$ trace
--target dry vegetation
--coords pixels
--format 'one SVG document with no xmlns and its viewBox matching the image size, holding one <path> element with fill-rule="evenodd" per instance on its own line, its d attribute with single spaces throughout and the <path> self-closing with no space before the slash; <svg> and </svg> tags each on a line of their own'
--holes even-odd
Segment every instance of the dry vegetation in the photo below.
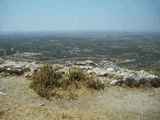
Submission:
<svg viewBox="0 0 160 120">
<path fill-rule="evenodd" d="M 160 68 L 153 68 L 152 70 L 153 74 L 154 74 L 159 77 L 160 77 Z"/>
<path fill-rule="evenodd" d="M 39 95 L 48 99 L 56 98 L 57 99 L 65 99 L 69 100 L 78 99 L 79 95 L 79 94 L 83 94 L 87 91 L 99 90 L 104 89 L 105 85 L 96 79 L 91 76 L 90 76 L 83 71 L 83 70 L 76 68 L 70 68 L 68 74 L 62 75 L 58 70 L 54 69 L 50 66 L 48 65 L 44 65 L 46 66 L 41 67 L 38 72 L 34 74 L 32 78 L 33 80 L 34 81 L 30 84 L 30 88 L 31 88 Z"/>
</svg>

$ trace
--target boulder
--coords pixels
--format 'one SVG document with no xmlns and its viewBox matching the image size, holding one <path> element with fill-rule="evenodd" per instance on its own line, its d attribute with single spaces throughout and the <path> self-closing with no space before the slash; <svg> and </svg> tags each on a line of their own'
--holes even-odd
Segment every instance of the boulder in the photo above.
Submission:
<svg viewBox="0 0 160 120">
<path fill-rule="evenodd" d="M 139 84 L 143 84 L 142 85 L 147 83 L 147 81 L 144 77 L 140 77 L 142 78 L 139 78 Z"/>
<path fill-rule="evenodd" d="M 153 87 L 160 87 L 160 78 L 155 78 L 151 80 L 150 83 Z"/>
<path fill-rule="evenodd" d="M 123 79 L 123 83 L 129 86 L 130 87 L 137 87 L 139 85 L 139 81 L 137 77 L 133 74 L 128 75 L 130 76 L 125 76 Z"/>
<path fill-rule="evenodd" d="M 149 82 L 155 79 L 155 78 L 159 78 L 157 76 L 153 74 L 149 74 L 146 78 L 147 78 L 147 82 L 148 80 Z"/>
</svg>

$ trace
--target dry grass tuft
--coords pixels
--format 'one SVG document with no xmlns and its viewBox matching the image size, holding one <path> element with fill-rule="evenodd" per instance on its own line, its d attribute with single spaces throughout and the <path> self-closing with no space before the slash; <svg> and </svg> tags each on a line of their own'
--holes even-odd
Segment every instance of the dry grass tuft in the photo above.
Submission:
<svg viewBox="0 0 160 120">
<path fill-rule="evenodd" d="M 159 77 L 160 77 L 160 68 L 153 68 L 152 70 L 153 74 L 154 74 Z"/>
<path fill-rule="evenodd" d="M 96 79 L 95 79 L 87 74 L 82 70 L 78 68 L 70 68 L 68 74 L 63 76 L 62 75 L 59 71 L 54 69 L 50 66 L 48 65 L 44 65 L 46 66 L 40 67 L 39 71 L 32 76 L 33 81 L 32 82 L 30 85 L 30 89 L 31 87 L 36 93 L 42 97 L 49 99 L 53 98 L 53 97 L 57 99 L 64 99 L 71 100 L 78 99 L 79 95 L 78 94 L 79 89 L 82 89 L 82 92 L 84 87 L 90 91 L 91 90 L 100 90 L 105 88 L 105 85 Z"/>
</svg>

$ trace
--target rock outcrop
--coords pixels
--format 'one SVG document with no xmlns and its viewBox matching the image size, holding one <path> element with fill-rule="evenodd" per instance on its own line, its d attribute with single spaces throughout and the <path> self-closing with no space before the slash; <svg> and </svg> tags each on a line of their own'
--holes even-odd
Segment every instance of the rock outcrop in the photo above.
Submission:
<svg viewBox="0 0 160 120">
<path fill-rule="evenodd" d="M 120 86 L 124 84 L 130 87 L 137 87 L 141 85 L 144 85 L 148 83 L 152 86 L 155 87 L 159 87 L 160 85 L 160 78 L 157 76 L 153 74 L 151 74 L 145 71 L 144 70 L 140 71 L 129 70 L 124 68 L 120 68 L 120 67 L 116 65 L 111 62 L 103 61 L 98 64 L 90 60 L 88 60 L 84 61 L 77 62 L 73 65 L 72 63 L 71 67 L 77 67 L 86 71 L 87 74 L 93 74 L 98 77 L 102 79 L 99 79 L 104 83 L 107 81 L 113 86 L 117 85 L 121 85 Z M 0 59 L 0 77 L 11 75 L 23 75 L 27 77 L 33 75 L 41 65 L 42 64 L 37 64 L 34 62 L 26 62 L 18 61 L 18 62 L 10 60 L 6 60 Z M 71 66 L 67 66 L 59 64 L 54 64 L 51 66 L 58 69 L 64 74 L 66 74 L 68 71 L 70 67 Z M 105 78 L 105 82 L 103 79 L 103 78 Z"/>
<path fill-rule="evenodd" d="M 30 63 L 26 62 L 18 61 L 18 62 L 10 60 L 8 60 L 4 61 L 4 62 L 0 64 L 0 73 L 1 77 L 4 76 L 13 75 L 17 75 L 19 76 L 24 74 L 26 76 L 30 74 L 31 75 L 38 69 L 40 65 L 35 63 L 35 62 Z"/>
</svg>

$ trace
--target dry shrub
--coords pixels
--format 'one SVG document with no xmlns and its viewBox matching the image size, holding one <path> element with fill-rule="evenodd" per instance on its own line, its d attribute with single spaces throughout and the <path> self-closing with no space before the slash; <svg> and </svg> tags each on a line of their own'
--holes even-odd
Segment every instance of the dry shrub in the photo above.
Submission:
<svg viewBox="0 0 160 120">
<path fill-rule="evenodd" d="M 37 94 L 48 99 L 52 99 L 50 98 L 53 97 L 57 99 L 65 99 L 69 100 L 78 99 L 78 89 L 82 89 L 85 85 L 85 88 L 93 90 L 100 90 L 105 88 L 104 84 L 85 73 L 84 71 L 78 68 L 71 68 L 69 69 L 69 73 L 63 76 L 62 75 L 60 72 L 54 69 L 50 66 L 48 65 L 46 65 L 42 67 L 41 66 L 38 72 L 34 74 L 32 78 L 33 80 L 34 81 L 30 84 L 30 88 L 31 88 L 38 93 Z"/>
<path fill-rule="evenodd" d="M 30 85 L 30 89 L 31 87 L 34 91 L 38 92 L 36 93 L 42 97 L 46 97 L 44 98 L 50 99 L 52 90 L 53 88 L 58 87 L 60 86 L 58 82 L 59 79 L 62 78 L 62 74 L 61 76 L 60 72 L 57 71 L 50 66 L 48 65 L 44 65 L 46 66 L 40 67 L 39 71 L 32 76 L 33 81 Z"/>
<path fill-rule="evenodd" d="M 89 79 L 87 82 L 88 87 L 95 90 L 100 90 L 105 88 L 105 85 L 102 83 L 97 79 L 93 80 Z"/>
<path fill-rule="evenodd" d="M 80 86 L 85 86 L 90 89 L 95 90 L 99 90 L 104 89 L 104 84 L 99 81 L 99 80 L 94 78 L 88 74 L 87 74 L 82 70 L 78 68 L 71 68 L 69 72 L 68 79 L 72 82 L 70 83 L 74 83 L 74 84 L 77 89 L 80 88 L 82 87 Z"/>
<path fill-rule="evenodd" d="M 6 111 L 0 111 L 0 119 L 2 117 L 5 112 Z"/>
<path fill-rule="evenodd" d="M 74 67 L 70 69 L 69 70 L 69 75 L 68 76 L 70 80 L 74 82 L 75 81 L 85 81 L 86 80 L 86 76 L 84 72 L 82 72 L 84 71 L 78 68 L 74 68 Z"/>
<path fill-rule="evenodd" d="M 154 74 L 159 77 L 160 77 L 160 68 L 153 68 L 152 70 L 153 74 Z"/>
</svg>

